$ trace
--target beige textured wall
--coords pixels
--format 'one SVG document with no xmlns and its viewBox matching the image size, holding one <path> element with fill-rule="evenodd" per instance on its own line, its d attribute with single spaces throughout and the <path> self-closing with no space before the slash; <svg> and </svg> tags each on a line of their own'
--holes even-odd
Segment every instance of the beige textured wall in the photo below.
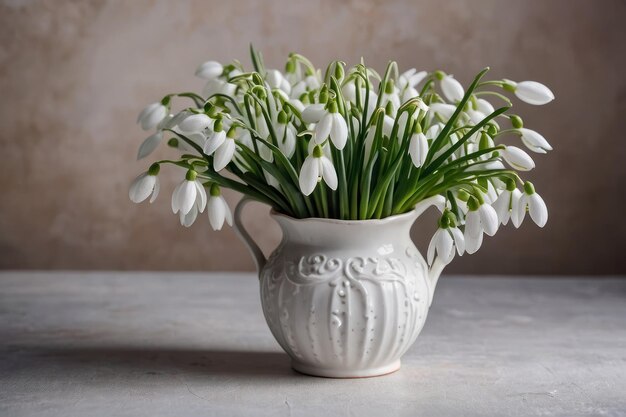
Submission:
<svg viewBox="0 0 626 417">
<path fill-rule="evenodd" d="M 479 254 L 458 259 L 448 270 L 477 273 L 626 273 L 623 238 L 626 231 L 624 187 L 626 180 L 626 139 L 623 133 L 626 110 L 625 43 L 626 2 L 620 1 L 438 1 L 214 1 L 123 1 L 7 0 L 0 2 L 0 268 L 148 269 L 250 270 L 253 263 L 232 230 L 212 233 L 204 216 L 190 229 L 181 228 L 169 208 L 169 193 L 177 175 L 165 173 L 162 197 L 153 205 L 135 206 L 127 200 L 128 182 L 146 166 L 134 160 L 136 148 L 145 135 L 134 123 L 138 110 L 166 93 L 202 87 L 192 74 L 197 64 L 206 59 L 228 60 L 236 57 L 248 64 L 247 48 L 250 41 L 263 51 L 267 63 L 281 68 L 288 51 L 300 51 L 320 65 L 338 57 L 354 64 L 363 55 L 369 64 L 381 69 L 388 59 L 396 59 L 402 67 L 442 68 L 466 83 L 482 66 L 491 65 L 493 77 L 539 80 L 551 86 L 558 99 L 547 107 L 517 106 L 528 125 L 545 134 L 556 150 L 548 157 L 538 157 L 538 168 L 531 175 L 549 206 L 551 219 L 543 231 L 527 222 L 518 232 L 508 227 L 487 241 Z M 267 210 L 259 204 L 250 213 L 257 221 L 250 226 L 267 249 L 278 242 L 278 228 L 267 221 Z M 415 228 L 414 237 L 423 246 L 432 227 Z M 227 194 L 228 201 L 234 206 L 239 196 Z"/>
</svg>

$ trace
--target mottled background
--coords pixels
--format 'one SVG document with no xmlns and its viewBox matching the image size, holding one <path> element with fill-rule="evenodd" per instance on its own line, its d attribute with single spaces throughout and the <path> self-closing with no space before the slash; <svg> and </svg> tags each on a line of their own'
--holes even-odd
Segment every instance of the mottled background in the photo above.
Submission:
<svg viewBox="0 0 626 417">
<path fill-rule="evenodd" d="M 486 64 L 492 67 L 491 76 L 542 81 L 553 89 L 558 99 L 547 107 L 518 106 L 516 110 L 532 128 L 543 133 L 556 149 L 548 157 L 537 156 L 538 168 L 530 174 L 550 208 L 550 221 L 543 231 L 528 221 L 518 231 L 508 227 L 486 241 L 478 254 L 457 259 L 447 270 L 466 273 L 551 274 L 626 274 L 623 238 L 625 231 L 626 140 L 623 133 L 626 110 L 625 46 L 626 40 L 626 5 L 625 1 L 407 1 L 146 1 L 7 0 L 0 2 L 0 268 L 29 269 L 84 269 L 251 270 L 254 264 L 232 230 L 212 232 L 204 215 L 190 230 L 181 227 L 169 207 L 169 192 L 181 173 L 165 172 L 161 198 L 155 204 L 133 205 L 126 196 L 130 179 L 146 168 L 146 162 L 135 162 L 136 149 L 146 134 L 135 125 L 136 114 L 148 103 L 160 99 L 165 93 L 201 88 L 202 82 L 192 76 L 197 64 L 207 59 L 227 60 L 238 58 L 248 65 L 249 41 L 263 51 L 267 65 L 281 68 L 289 51 L 300 51 L 320 66 L 335 58 L 355 63 L 362 55 L 371 66 L 382 69 L 389 58 L 397 60 L 402 68 L 444 69 L 465 83 Z M 268 218 L 265 206 L 250 207 L 250 229 L 269 250 L 279 241 L 279 230 Z M 416 241 L 424 248 L 433 228 L 422 220 L 413 231 Z M 233 207 L 240 196 L 228 193 L 227 199 Z"/>
</svg>

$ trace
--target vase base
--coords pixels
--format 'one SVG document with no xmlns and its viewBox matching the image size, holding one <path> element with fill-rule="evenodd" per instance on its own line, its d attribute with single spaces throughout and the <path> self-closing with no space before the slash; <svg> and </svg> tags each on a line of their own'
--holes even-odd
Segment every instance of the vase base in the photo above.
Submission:
<svg viewBox="0 0 626 417">
<path fill-rule="evenodd" d="M 392 373 L 400 369 L 401 365 L 400 359 L 390 363 L 390 364 L 374 368 L 358 369 L 337 369 L 312 366 L 293 361 L 292 362 L 292 368 L 298 372 L 304 374 L 314 376 L 330 378 L 363 378 L 381 376 Z"/>
</svg>

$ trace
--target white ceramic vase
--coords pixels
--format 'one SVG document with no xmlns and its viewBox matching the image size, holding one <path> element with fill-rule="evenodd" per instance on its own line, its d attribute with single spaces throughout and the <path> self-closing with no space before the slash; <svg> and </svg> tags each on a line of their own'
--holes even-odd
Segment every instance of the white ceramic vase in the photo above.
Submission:
<svg viewBox="0 0 626 417">
<path fill-rule="evenodd" d="M 248 199 L 243 199 L 235 209 L 235 228 L 252 253 L 259 271 L 262 306 L 267 323 L 274 337 L 291 358 L 293 369 L 306 374 L 335 378 L 366 377 L 388 374 L 400 369 L 400 358 L 415 341 L 425 322 L 435 286 L 444 265 L 437 262 L 430 269 L 410 238 L 409 232 L 414 221 L 432 202 L 427 201 L 411 212 L 378 220 L 348 221 L 316 218 L 298 219 L 272 212 L 273 219 L 277 221 L 283 232 L 282 242 L 267 259 L 243 227 L 241 220 L 242 210 Z"/>
</svg>

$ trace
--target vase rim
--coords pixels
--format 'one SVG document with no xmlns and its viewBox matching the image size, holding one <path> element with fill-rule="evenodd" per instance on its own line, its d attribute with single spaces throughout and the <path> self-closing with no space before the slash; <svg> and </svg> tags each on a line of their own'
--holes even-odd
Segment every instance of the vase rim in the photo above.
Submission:
<svg viewBox="0 0 626 417">
<path fill-rule="evenodd" d="M 381 225 L 393 222 L 397 220 L 415 217 L 416 213 L 413 209 L 405 213 L 398 214 L 379 219 L 352 220 L 348 220 L 329 218 L 312 217 L 300 218 L 296 218 L 279 212 L 272 208 L 269 215 L 276 218 L 280 217 L 284 218 L 292 222 L 301 223 L 317 222 L 320 223 L 344 225 L 358 224 L 361 225 L 365 224 L 372 225 Z"/>
</svg>

